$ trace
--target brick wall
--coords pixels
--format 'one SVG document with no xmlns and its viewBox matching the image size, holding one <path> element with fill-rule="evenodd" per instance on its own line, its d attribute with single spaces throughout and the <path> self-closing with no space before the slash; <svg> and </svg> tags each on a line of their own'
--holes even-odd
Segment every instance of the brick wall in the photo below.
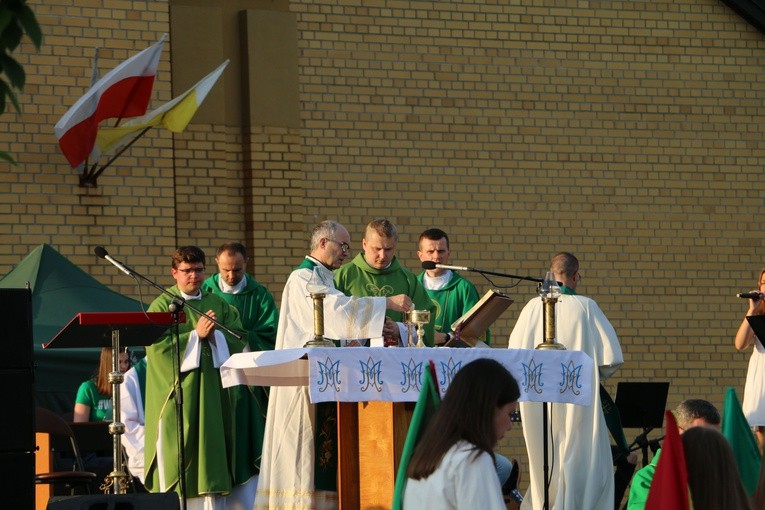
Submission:
<svg viewBox="0 0 765 510">
<path fill-rule="evenodd" d="M 404 1 L 309 0 L 255 4 L 255 8 L 282 10 L 296 15 L 298 39 L 273 42 L 298 47 L 299 127 L 247 125 L 230 115 L 225 125 L 194 123 L 181 136 L 153 131 L 102 174 L 95 189 L 82 188 L 56 147 L 52 126 L 88 86 L 93 48 L 102 47 L 99 66 L 104 71 L 157 40 L 170 26 L 168 2 L 95 2 L 84 8 L 80 2 L 31 1 L 46 38 L 39 54 L 26 42 L 17 53 L 28 74 L 21 114 L 9 112 L 0 117 L 0 144 L 20 161 L 17 167 L 5 166 L 0 178 L 0 274 L 5 273 L 39 243 L 47 242 L 104 283 L 137 298 L 136 286 L 91 254 L 94 246 L 103 245 L 142 272 L 167 284 L 168 254 L 177 243 L 196 243 L 212 255 L 219 242 L 238 237 L 252 247 L 251 271 L 279 297 L 286 276 L 306 251 L 308 229 L 327 216 L 347 224 L 357 251 L 365 223 L 376 217 L 390 217 L 400 229 L 399 258 L 416 270 L 416 239 L 423 229 L 438 226 L 452 237 L 452 263 L 521 275 L 542 276 L 552 253 L 568 249 L 580 258 L 584 279 L 579 289 L 599 302 L 620 334 L 626 363 L 607 386 L 612 392 L 620 380 L 671 380 L 669 407 L 688 397 L 704 397 L 721 407 L 725 386 L 734 386 L 742 397 L 748 353 L 736 353 L 731 341 L 747 307 L 735 294 L 752 288 L 762 262 L 757 211 L 762 205 L 765 152 L 761 134 L 765 109 L 765 38 L 718 0 L 633 2 L 513 1 L 408 2 Z M 506 289 L 517 301 L 493 327 L 495 343 L 502 347 L 524 302 L 535 295 L 534 285 L 524 282 Z M 154 95 L 159 102 L 171 98 L 170 58 L 164 54 Z M 253 4 L 230 1 L 209 3 L 221 6 L 227 37 L 239 29 L 228 15 Z M 502 450 L 519 455 L 520 432 L 504 441 Z M 236 90 L 237 73 L 226 72 L 226 91 Z M 469 275 L 482 292 L 491 285 L 478 275 Z M 228 43 L 225 56 L 237 61 L 239 48 Z M 513 286 L 517 281 L 491 278 L 496 286 Z M 204 64 L 197 76 L 215 67 Z"/>
</svg>

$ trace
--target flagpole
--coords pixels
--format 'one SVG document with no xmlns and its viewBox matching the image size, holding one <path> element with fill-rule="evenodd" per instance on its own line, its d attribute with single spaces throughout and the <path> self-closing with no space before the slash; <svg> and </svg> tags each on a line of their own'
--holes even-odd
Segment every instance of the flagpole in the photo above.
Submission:
<svg viewBox="0 0 765 510">
<path fill-rule="evenodd" d="M 80 179 L 81 185 L 86 184 L 97 185 L 96 180 L 103 172 L 107 168 L 123 153 L 148 131 L 152 126 L 148 126 L 141 131 L 138 135 L 125 145 L 101 167 L 96 172 L 90 171 Z M 94 163 L 93 167 L 90 170 L 94 169 L 98 165 Z"/>
</svg>

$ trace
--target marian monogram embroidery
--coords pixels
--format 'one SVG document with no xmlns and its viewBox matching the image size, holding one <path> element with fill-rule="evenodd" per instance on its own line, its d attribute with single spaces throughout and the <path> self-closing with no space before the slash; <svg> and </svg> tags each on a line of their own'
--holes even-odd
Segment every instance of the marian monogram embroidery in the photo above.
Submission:
<svg viewBox="0 0 765 510">
<path fill-rule="evenodd" d="M 455 374 L 462 366 L 462 362 L 457 362 L 455 363 L 454 359 L 450 357 L 446 363 L 442 362 L 440 364 L 441 373 L 441 377 L 439 381 L 439 386 L 445 389 L 449 386 Z"/>
<path fill-rule="evenodd" d="M 364 362 L 360 360 L 359 362 L 361 366 L 361 379 L 358 381 L 361 386 L 360 391 L 364 392 L 368 391 L 370 387 L 374 387 L 377 392 L 381 392 L 383 382 L 381 378 L 381 361 L 376 361 L 371 356 Z"/>
<path fill-rule="evenodd" d="M 407 364 L 401 363 L 402 374 L 403 378 L 400 384 L 402 393 L 407 393 L 411 390 L 417 393 L 420 391 L 423 371 L 423 362 L 416 363 L 411 357 Z"/>
<path fill-rule="evenodd" d="M 340 361 L 333 361 L 331 358 L 327 357 L 325 362 L 319 361 L 318 363 L 319 371 L 318 390 L 321 392 L 325 392 L 331 387 L 335 392 L 339 392 L 341 383 L 339 375 L 339 369 Z"/>
<path fill-rule="evenodd" d="M 567 365 L 561 364 L 561 377 L 562 379 L 560 384 L 561 388 L 560 393 L 562 394 L 570 390 L 575 395 L 579 395 L 582 387 L 580 380 L 582 365 L 574 365 L 573 361 L 570 360 Z"/>
<path fill-rule="evenodd" d="M 529 364 L 522 363 L 523 369 L 523 378 L 522 385 L 526 393 L 532 391 L 538 394 L 542 393 L 542 388 L 544 385 L 541 379 L 543 364 L 541 362 L 538 366 L 533 358 Z"/>
</svg>

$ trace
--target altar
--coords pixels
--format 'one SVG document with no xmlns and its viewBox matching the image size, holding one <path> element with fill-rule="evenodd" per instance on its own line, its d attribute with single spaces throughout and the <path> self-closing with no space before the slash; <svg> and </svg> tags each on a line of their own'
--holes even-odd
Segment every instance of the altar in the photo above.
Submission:
<svg viewBox="0 0 765 510">
<path fill-rule="evenodd" d="M 423 373 L 431 360 L 435 366 L 439 389 L 443 395 L 455 374 L 462 366 L 478 358 L 493 358 L 508 369 L 518 382 L 521 390 L 520 401 L 552 402 L 591 405 L 593 360 L 581 351 L 474 348 L 418 348 L 348 347 L 344 348 L 305 348 L 234 354 L 220 368 L 223 386 L 247 385 L 256 386 L 308 386 L 312 403 L 338 402 L 338 490 L 341 508 L 391 508 L 396 473 L 413 408 L 421 389 Z"/>
<path fill-rule="evenodd" d="M 475 348 L 368 348 L 348 347 L 344 348 L 305 348 L 233 354 L 219 369 L 224 387 L 239 385 L 264 386 L 297 386 L 308 385 L 312 402 L 415 402 L 418 397 L 424 368 L 431 360 L 435 363 L 439 387 L 443 395 L 456 372 L 465 364 L 479 358 L 495 359 L 508 369 L 518 382 L 521 389 L 520 401 L 571 403 L 581 405 L 591 405 L 591 392 L 593 360 L 582 351 Z"/>
</svg>

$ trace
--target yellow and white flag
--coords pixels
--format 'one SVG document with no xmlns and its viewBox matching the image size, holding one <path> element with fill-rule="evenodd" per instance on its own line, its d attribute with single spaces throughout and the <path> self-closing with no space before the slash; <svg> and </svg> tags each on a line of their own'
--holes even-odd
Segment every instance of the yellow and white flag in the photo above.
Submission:
<svg viewBox="0 0 765 510">
<path fill-rule="evenodd" d="M 164 127 L 175 133 L 183 132 L 193 116 L 221 75 L 230 61 L 226 61 L 202 79 L 187 91 L 142 117 L 137 117 L 119 126 L 99 128 L 96 139 L 96 146 L 101 153 L 105 153 L 114 148 L 125 144 L 137 133 L 147 128 L 159 126 Z"/>
</svg>

